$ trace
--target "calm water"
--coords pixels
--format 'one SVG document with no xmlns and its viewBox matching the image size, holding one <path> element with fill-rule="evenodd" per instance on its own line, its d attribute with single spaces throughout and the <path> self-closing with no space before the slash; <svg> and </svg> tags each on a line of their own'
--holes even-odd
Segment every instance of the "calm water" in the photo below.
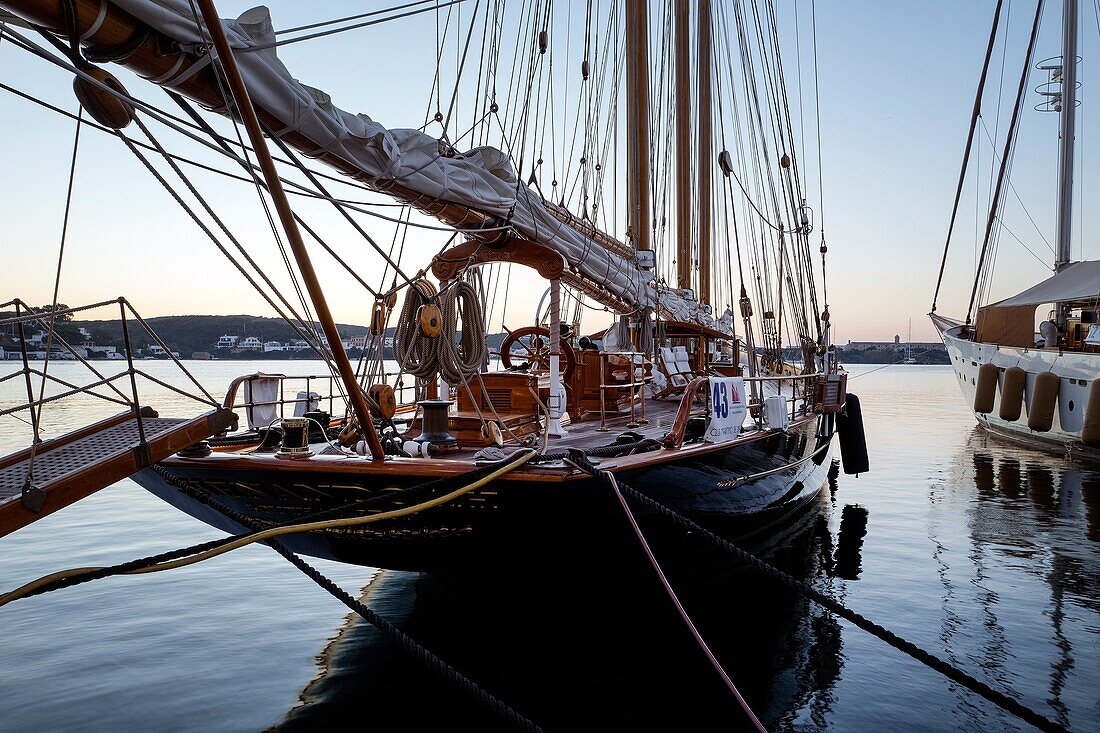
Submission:
<svg viewBox="0 0 1100 733">
<path fill-rule="evenodd" d="M 879 371 L 855 365 L 850 387 L 863 401 L 873 472 L 858 478 L 844 476 L 765 552 L 770 559 L 862 612 L 1075 730 L 1096 730 L 1100 707 L 1100 473 L 1055 457 L 1005 446 L 975 431 L 949 367 L 894 367 Z M 0 730 L 298 731 L 345 725 L 376 730 L 497 730 L 498 723 L 412 661 L 270 550 L 253 546 L 194 567 L 135 578 L 114 578 L 15 603 L 0 610 Z M 552 730 L 725 730 L 740 728 L 742 717 L 688 638 L 641 560 L 628 555 L 519 576 L 488 576 L 473 568 L 463 577 L 437 577 L 316 562 L 326 573 L 480 682 Z M 704 552 L 678 561 L 672 578 L 696 622 L 753 706 L 772 730 L 1027 730 L 1006 714 L 850 625 Z M 9 588 L 48 572 L 71 566 L 113 563 L 217 537 L 219 533 L 175 511 L 126 480 L 68 509 L 0 540 L 0 588 Z M 303 364 L 191 363 L 198 378 L 219 398 L 232 375 L 257 370 L 305 372 Z M 46 416 L 54 431 L 112 411 L 84 401 Z M 0 418 L 0 449 L 18 447 L 29 431 L 20 422 Z M 162 390 L 151 402 L 167 415 L 187 404 Z M 21 399 L 11 381 L 0 388 L 0 405 Z M 164 362 L 145 362 L 151 371 L 170 373 Z"/>
</svg>

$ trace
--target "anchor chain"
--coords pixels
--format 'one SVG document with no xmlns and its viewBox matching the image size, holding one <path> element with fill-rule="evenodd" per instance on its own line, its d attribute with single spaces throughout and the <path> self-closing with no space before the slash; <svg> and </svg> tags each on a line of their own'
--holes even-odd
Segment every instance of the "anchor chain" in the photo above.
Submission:
<svg viewBox="0 0 1100 733">
<path fill-rule="evenodd" d="M 671 520 L 690 532 L 696 533 L 717 548 L 791 590 L 812 600 L 828 610 L 961 685 L 1015 716 L 1041 730 L 1056 733 L 1068 733 L 1066 728 L 931 653 L 825 595 L 803 582 L 784 572 L 710 531 L 688 518 L 621 481 L 616 481 L 610 473 L 599 469 L 586 458 L 582 452 L 578 451 L 570 455 L 570 460 L 577 468 L 612 487 L 617 483 L 618 490 L 635 502 Z"/>
</svg>

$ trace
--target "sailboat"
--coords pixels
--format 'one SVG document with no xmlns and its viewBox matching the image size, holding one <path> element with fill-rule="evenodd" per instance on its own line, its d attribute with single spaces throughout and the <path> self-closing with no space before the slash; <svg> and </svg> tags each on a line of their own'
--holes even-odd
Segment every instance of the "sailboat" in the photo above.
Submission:
<svg viewBox="0 0 1100 733">
<path fill-rule="evenodd" d="M 393 17 L 434 11 L 445 42 L 461 79 L 472 37 L 484 32 L 483 71 L 471 102 L 478 110 L 472 134 L 459 131 L 444 102 L 422 128 L 398 129 L 340 108 L 325 92 L 299 82 L 277 54 L 287 40 L 262 6 L 225 21 L 208 0 L 0 0 L 11 17 L 3 38 L 72 72 L 79 100 L 100 126 L 118 132 L 145 118 L 203 137 L 256 180 L 275 210 L 315 321 L 288 316 L 331 368 L 311 381 L 278 374 L 243 374 L 230 385 L 218 414 L 235 410 L 245 421 L 142 468 L 133 477 L 150 492 L 198 519 L 231 533 L 337 516 L 340 520 L 283 538 L 301 554 L 381 567 L 429 569 L 526 559 L 607 540 L 614 509 L 604 488 L 580 463 L 592 463 L 675 510 L 735 533 L 760 532 L 813 501 L 825 481 L 838 419 L 852 399 L 830 338 L 831 316 L 819 293 L 811 243 L 812 215 L 799 169 L 774 16 L 750 4 L 677 1 L 653 24 L 646 0 L 604 4 L 608 19 L 585 19 L 584 42 L 567 44 L 554 30 L 568 20 L 554 4 L 536 2 L 513 17 L 503 3 L 477 3 L 461 21 L 446 8 L 462 2 L 414 2 L 391 9 Z M 290 204 L 278 166 L 308 180 L 293 189 L 329 203 L 373 246 L 355 204 L 330 194 L 313 162 L 324 163 L 349 183 L 403 205 L 400 226 L 424 214 L 452 235 L 432 259 L 415 263 L 374 245 L 386 264 L 381 283 L 347 267 L 369 296 L 371 333 L 359 365 L 349 362 L 303 235 L 309 228 Z M 535 271 L 547 289 L 534 322 L 510 331 L 491 370 L 485 329 L 493 298 L 514 265 Z M 555 69 L 569 68 L 582 92 L 581 154 L 563 162 L 550 182 L 551 151 L 543 152 Z M 168 116 L 130 92 L 105 67 L 119 65 L 167 91 L 188 116 Z M 243 128 L 249 144 L 216 134 L 195 104 Z M 381 354 L 390 327 L 398 374 L 386 373 Z M 515 68 L 508 71 L 502 28 L 515 27 Z M 606 322 L 584 331 L 578 313 L 606 311 Z M 626 216 L 617 217 L 618 176 L 625 181 Z M 785 338 L 801 347 L 802 360 L 784 359 Z M 664 29 L 670 42 L 652 52 L 650 41 Z M 517 88 L 497 89 L 511 75 Z"/>
<path fill-rule="evenodd" d="M 911 318 L 909 324 L 905 354 L 902 364 L 909 365 L 918 364 L 912 353 L 911 328 Z"/>
<path fill-rule="evenodd" d="M 1038 87 L 1047 107 L 1059 115 L 1059 131 L 1056 220 L 1057 230 L 1053 275 L 1010 297 L 983 306 L 978 301 L 988 287 L 991 263 L 991 243 L 995 238 L 1004 199 L 1008 163 L 1011 159 L 1044 4 L 1037 4 L 1011 120 L 1003 147 L 966 319 L 946 318 L 935 311 L 969 158 L 1003 4 L 997 5 L 979 85 L 940 274 L 930 316 L 940 332 L 960 386 L 980 425 L 995 435 L 1036 447 L 1095 461 L 1100 454 L 1100 261 L 1071 260 L 1074 166 L 1079 57 L 1077 49 L 1079 12 L 1077 0 L 1065 0 L 1062 9 L 1062 55 L 1037 66 L 1050 74 L 1049 82 Z M 1036 311 L 1045 305 L 1049 310 L 1036 331 Z"/>
</svg>

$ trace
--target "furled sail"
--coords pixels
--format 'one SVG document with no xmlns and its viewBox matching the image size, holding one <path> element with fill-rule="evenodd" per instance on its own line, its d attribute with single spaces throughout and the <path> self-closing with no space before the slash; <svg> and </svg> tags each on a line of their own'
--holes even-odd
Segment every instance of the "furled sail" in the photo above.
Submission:
<svg viewBox="0 0 1100 733">
<path fill-rule="evenodd" d="M 279 59 L 269 10 L 261 5 L 223 23 L 254 103 L 281 122 L 282 128 L 274 131 L 279 137 L 294 132 L 315 143 L 314 156 L 335 156 L 362 172 L 356 177 L 382 193 L 397 185 L 439 202 L 456 203 L 495 217 L 516 229 L 522 236 L 563 256 L 567 267 L 600 286 L 631 309 L 654 308 L 666 318 L 697 323 L 731 332 L 732 317 L 715 320 L 709 307 L 679 291 L 652 284 L 652 275 L 634 260 L 612 252 L 550 212 L 539 194 L 518 179 L 506 153 L 488 146 L 460 152 L 428 134 L 412 129 L 389 129 L 365 114 L 353 114 L 336 107 L 327 93 L 297 81 Z M 186 51 L 202 54 L 206 51 L 188 0 L 111 0 L 114 4 L 176 42 Z M 176 78 L 153 80 L 168 87 L 180 83 Z M 195 74 L 193 65 L 180 73 Z"/>
</svg>

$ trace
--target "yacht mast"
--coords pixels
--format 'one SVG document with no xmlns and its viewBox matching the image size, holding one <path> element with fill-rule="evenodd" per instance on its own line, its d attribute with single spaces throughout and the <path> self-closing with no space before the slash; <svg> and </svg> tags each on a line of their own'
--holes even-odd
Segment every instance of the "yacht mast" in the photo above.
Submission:
<svg viewBox="0 0 1100 733">
<path fill-rule="evenodd" d="M 1077 74 L 1077 40 L 1078 6 L 1077 0 L 1064 0 L 1063 13 L 1063 47 L 1061 93 L 1059 158 L 1058 171 L 1058 195 L 1057 258 L 1055 264 L 1056 271 L 1062 270 L 1070 263 L 1071 255 L 1072 207 L 1074 161 L 1074 145 Z"/>
<path fill-rule="evenodd" d="M 710 304 L 711 214 L 712 144 L 712 112 L 711 93 L 712 77 L 711 0 L 699 0 L 697 61 L 698 75 L 698 106 L 699 134 L 698 145 L 697 208 L 699 279 L 697 296 L 700 303 Z"/>
<path fill-rule="evenodd" d="M 647 0 L 626 0 L 627 64 L 627 100 L 628 190 L 628 225 L 636 250 L 651 250 L 650 186 L 651 182 L 649 98 L 649 65 Z"/>
<path fill-rule="evenodd" d="M 690 27 L 690 0 L 674 0 L 674 45 L 676 124 L 676 205 L 677 227 L 677 287 L 684 289 L 692 289 L 691 222 L 692 217 L 691 146 L 691 78 L 689 45 Z"/>
</svg>

